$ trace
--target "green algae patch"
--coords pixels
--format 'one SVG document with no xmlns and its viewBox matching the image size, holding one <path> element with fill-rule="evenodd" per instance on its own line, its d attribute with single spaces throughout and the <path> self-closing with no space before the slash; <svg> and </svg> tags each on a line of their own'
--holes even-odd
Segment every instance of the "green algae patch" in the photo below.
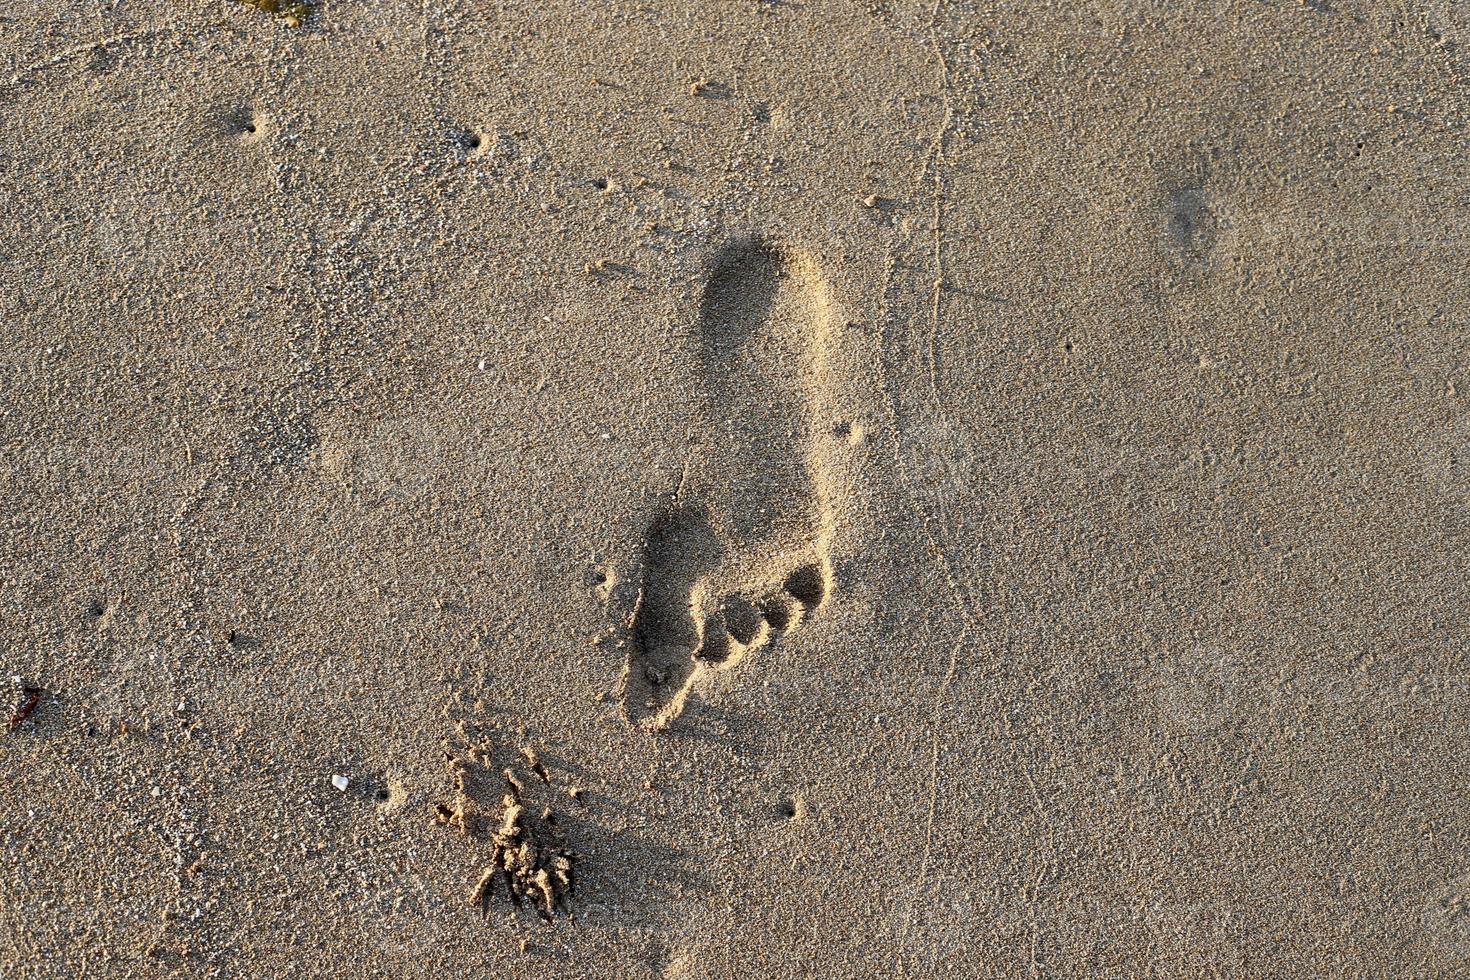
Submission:
<svg viewBox="0 0 1470 980">
<path fill-rule="evenodd" d="M 311 3 L 306 0 L 236 0 L 239 2 L 255 8 L 280 19 L 289 27 L 300 27 L 306 20 L 311 10 Z"/>
</svg>

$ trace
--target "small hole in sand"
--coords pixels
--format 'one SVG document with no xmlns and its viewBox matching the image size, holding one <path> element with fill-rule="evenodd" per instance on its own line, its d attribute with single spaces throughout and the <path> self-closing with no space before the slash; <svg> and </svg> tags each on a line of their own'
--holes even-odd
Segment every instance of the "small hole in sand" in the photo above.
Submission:
<svg viewBox="0 0 1470 980">
<path fill-rule="evenodd" d="M 482 138 L 478 132 L 468 128 L 458 128 L 449 133 L 449 141 L 451 148 L 465 154 L 472 154 L 482 146 Z"/>
<path fill-rule="evenodd" d="M 609 188 L 609 183 L 608 179 L 599 177 L 594 180 L 593 184 L 595 188 L 601 191 L 605 191 Z"/>
<path fill-rule="evenodd" d="M 227 132 L 239 138 L 246 138 L 256 135 L 261 125 L 258 115 L 252 110 L 248 108 L 240 108 L 230 113 L 225 120 L 225 124 Z"/>
<path fill-rule="evenodd" d="M 385 775 L 382 782 L 375 785 L 372 795 L 376 803 L 384 813 L 401 811 L 408 802 L 408 793 L 404 784 L 399 780 L 391 776 Z"/>
<path fill-rule="evenodd" d="M 227 642 L 230 647 L 241 650 L 254 649 L 260 645 L 259 639 L 242 631 L 232 629 L 227 632 L 226 637 Z"/>
<path fill-rule="evenodd" d="M 777 811 L 780 817 L 787 821 L 798 821 L 806 815 L 806 809 L 804 803 L 799 796 L 794 795 L 779 801 Z"/>
</svg>

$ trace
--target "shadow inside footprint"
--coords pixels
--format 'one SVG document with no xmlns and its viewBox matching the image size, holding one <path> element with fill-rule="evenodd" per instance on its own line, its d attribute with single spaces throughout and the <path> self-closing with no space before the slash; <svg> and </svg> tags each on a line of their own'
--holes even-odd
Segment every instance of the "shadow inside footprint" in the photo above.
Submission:
<svg viewBox="0 0 1470 980">
<path fill-rule="evenodd" d="M 682 692 L 694 667 L 693 654 L 700 647 L 701 635 L 693 613 L 692 599 L 697 583 L 718 565 L 723 550 L 702 507 L 676 503 L 655 519 L 649 528 L 640 594 L 632 624 L 632 647 L 625 679 L 625 696 L 628 716 L 636 721 L 657 714 Z"/>
<path fill-rule="evenodd" d="M 779 284 L 784 272 L 783 258 L 773 247 L 759 240 L 740 240 L 725 247 L 715 259 L 713 273 L 701 299 L 699 320 L 703 350 L 707 359 L 716 360 L 730 355 L 747 341 L 766 319 L 775 300 Z"/>
<path fill-rule="evenodd" d="M 807 564 L 799 567 L 790 573 L 784 584 L 784 590 L 808 610 L 814 609 L 824 601 L 828 587 L 828 574 L 820 567 L 814 564 Z"/>
</svg>

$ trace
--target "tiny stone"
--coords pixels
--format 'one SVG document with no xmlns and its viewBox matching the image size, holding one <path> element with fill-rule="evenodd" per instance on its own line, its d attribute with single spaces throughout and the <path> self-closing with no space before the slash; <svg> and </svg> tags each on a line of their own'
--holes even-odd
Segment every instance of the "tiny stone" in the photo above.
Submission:
<svg viewBox="0 0 1470 980">
<path fill-rule="evenodd" d="M 331 781 L 333 786 L 339 791 L 346 791 L 350 783 L 349 777 L 338 774 L 332 776 Z"/>
</svg>

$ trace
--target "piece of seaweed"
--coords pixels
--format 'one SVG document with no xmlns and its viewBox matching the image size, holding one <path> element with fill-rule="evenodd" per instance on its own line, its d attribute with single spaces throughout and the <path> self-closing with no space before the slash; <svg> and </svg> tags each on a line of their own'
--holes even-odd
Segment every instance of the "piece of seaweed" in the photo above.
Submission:
<svg viewBox="0 0 1470 980">
<path fill-rule="evenodd" d="M 286 25 L 293 28 L 302 26 L 311 12 L 312 6 L 309 0 L 236 0 L 285 21 Z"/>
</svg>

